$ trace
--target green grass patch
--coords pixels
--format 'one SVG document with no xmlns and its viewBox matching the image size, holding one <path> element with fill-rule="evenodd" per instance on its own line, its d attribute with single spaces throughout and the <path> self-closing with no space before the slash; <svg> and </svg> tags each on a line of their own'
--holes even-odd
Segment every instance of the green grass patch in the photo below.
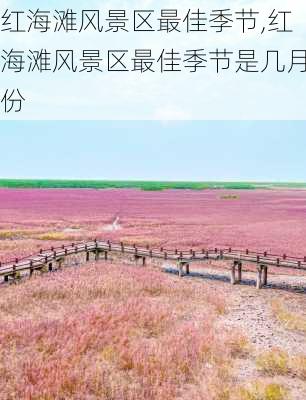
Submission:
<svg viewBox="0 0 306 400">
<path fill-rule="evenodd" d="M 256 183 L 252 182 L 202 182 L 174 181 L 130 181 L 94 180 L 67 180 L 31 179 L 0 179 L 0 187 L 5 188 L 51 188 L 76 189 L 80 188 L 89 189 L 117 189 L 132 188 L 150 191 L 156 191 L 170 189 L 187 189 L 196 190 L 213 189 L 244 190 L 265 189 L 282 188 L 286 189 L 301 188 L 306 189 L 306 183 L 268 183 L 260 182 Z"/>
</svg>

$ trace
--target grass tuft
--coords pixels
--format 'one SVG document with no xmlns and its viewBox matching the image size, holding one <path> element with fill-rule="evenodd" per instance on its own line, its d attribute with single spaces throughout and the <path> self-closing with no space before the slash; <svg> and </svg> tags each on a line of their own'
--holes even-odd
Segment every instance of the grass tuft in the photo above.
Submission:
<svg viewBox="0 0 306 400">
<path fill-rule="evenodd" d="M 279 384 L 275 383 L 265 384 L 258 382 L 256 382 L 245 388 L 241 388 L 238 393 L 238 395 L 234 400 L 289 400 L 289 396 L 288 391 L 285 387 Z"/>
<path fill-rule="evenodd" d="M 286 375 L 290 372 L 289 359 L 288 355 L 286 352 L 279 349 L 274 349 L 271 351 L 263 353 L 257 357 L 256 361 L 256 365 L 258 370 L 266 375 L 272 376 L 281 375 Z"/>
<path fill-rule="evenodd" d="M 243 335 L 234 333 L 234 334 L 229 336 L 227 344 L 230 350 L 231 357 L 243 359 L 248 357 L 252 351 L 252 348 L 247 338 Z"/>
<path fill-rule="evenodd" d="M 63 233 L 59 232 L 48 232 L 37 236 L 36 239 L 40 240 L 49 241 L 60 241 L 69 240 L 69 237 Z"/>
<path fill-rule="evenodd" d="M 275 316 L 281 324 L 282 323 L 287 329 L 291 330 L 294 330 L 306 333 L 306 319 L 305 317 L 289 311 L 279 300 L 272 302 L 272 310 Z"/>
<path fill-rule="evenodd" d="M 240 198 L 239 195 L 227 194 L 228 195 L 223 195 L 219 198 L 222 200 L 238 200 Z"/>
</svg>

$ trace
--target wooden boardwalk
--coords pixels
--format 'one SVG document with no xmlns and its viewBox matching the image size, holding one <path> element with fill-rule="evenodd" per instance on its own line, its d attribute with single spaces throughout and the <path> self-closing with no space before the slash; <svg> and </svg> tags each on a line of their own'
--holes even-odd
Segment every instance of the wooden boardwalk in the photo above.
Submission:
<svg viewBox="0 0 306 400">
<path fill-rule="evenodd" d="M 273 267 L 302 270 L 306 271 L 306 258 L 290 257 L 284 254 L 282 256 L 265 253 L 253 252 L 249 250 L 235 250 L 230 248 L 222 249 L 210 249 L 196 250 L 192 249 L 188 251 L 168 250 L 163 248 L 155 249 L 148 247 L 142 247 L 127 245 L 123 243 L 114 243 L 107 241 L 94 240 L 89 242 L 75 243 L 45 250 L 41 250 L 38 254 L 32 255 L 25 258 L 4 263 L 0 263 L 0 275 L 7 283 L 10 279 L 15 280 L 26 274 L 32 275 L 36 271 L 50 271 L 61 268 L 66 258 L 72 255 L 77 255 L 84 254 L 84 262 L 88 262 L 92 253 L 97 262 L 102 256 L 106 261 L 110 253 L 120 254 L 122 256 L 132 256 L 135 261 L 140 262 L 145 266 L 147 259 L 164 260 L 168 260 L 177 264 L 179 276 L 182 277 L 184 273 L 189 274 L 191 264 L 197 262 L 204 262 L 210 260 L 225 260 L 231 263 L 230 274 L 231 284 L 240 283 L 242 278 L 243 264 L 256 264 L 257 268 L 257 274 L 256 287 L 259 289 L 267 285 L 268 275 L 268 268 Z"/>
</svg>

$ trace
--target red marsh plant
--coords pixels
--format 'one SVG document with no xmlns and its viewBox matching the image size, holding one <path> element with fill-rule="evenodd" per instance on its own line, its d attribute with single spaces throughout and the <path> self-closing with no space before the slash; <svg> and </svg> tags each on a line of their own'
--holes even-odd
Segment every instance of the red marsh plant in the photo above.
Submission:
<svg viewBox="0 0 306 400">
<path fill-rule="evenodd" d="M 0 304 L 0 400 L 103 399 L 143 399 L 169 400 L 180 396 L 198 385 L 199 380 L 204 379 L 206 374 L 209 381 L 210 393 L 208 399 L 216 397 L 221 388 L 225 393 L 229 378 L 231 350 L 226 343 L 226 334 L 215 326 L 215 320 L 225 306 L 223 297 L 210 290 L 208 284 L 186 281 L 153 270 L 112 264 L 100 263 L 76 269 L 69 268 L 59 273 L 34 278 L 19 285 L 3 289 Z M 225 377 L 220 388 L 220 375 Z M 213 371 L 208 378 L 207 371 Z"/>
</svg>

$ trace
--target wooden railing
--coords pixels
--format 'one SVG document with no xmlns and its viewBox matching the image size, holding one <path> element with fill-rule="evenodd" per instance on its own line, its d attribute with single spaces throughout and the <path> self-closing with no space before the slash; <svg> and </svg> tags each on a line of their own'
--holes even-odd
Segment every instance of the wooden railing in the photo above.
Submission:
<svg viewBox="0 0 306 400">
<path fill-rule="evenodd" d="M 89 261 L 90 254 L 94 254 L 97 261 L 102 252 L 106 260 L 109 253 L 119 253 L 133 256 L 137 260 L 141 259 L 144 265 L 147 258 L 172 261 L 178 263 L 180 275 L 182 274 L 182 267 L 186 265 L 186 272 L 189 273 L 189 263 L 211 260 L 228 260 L 233 261 L 232 266 L 232 275 L 231 279 L 232 283 L 236 283 L 235 274 L 236 266 L 238 269 L 238 281 L 241 281 L 241 267 L 242 263 L 257 264 L 260 277 L 263 270 L 264 275 L 268 267 L 272 266 L 281 268 L 306 270 L 306 258 L 292 257 L 283 254 L 282 256 L 268 253 L 269 252 L 255 252 L 248 250 L 240 250 L 228 248 L 217 249 L 219 248 L 196 250 L 193 249 L 181 251 L 177 249 L 172 250 L 161 248 L 140 247 L 135 245 L 127 245 L 123 243 L 114 243 L 107 241 L 94 240 L 88 242 L 74 243 L 44 250 L 42 249 L 39 253 L 21 259 L 17 259 L 4 263 L 0 263 L 0 274 L 6 282 L 10 278 L 15 278 L 23 273 L 28 272 L 32 275 L 35 270 L 41 270 L 46 267 L 51 271 L 56 263 L 61 266 L 66 257 L 73 255 L 84 253 L 86 256 L 86 261 Z M 266 275 L 262 280 L 266 282 Z"/>
</svg>

